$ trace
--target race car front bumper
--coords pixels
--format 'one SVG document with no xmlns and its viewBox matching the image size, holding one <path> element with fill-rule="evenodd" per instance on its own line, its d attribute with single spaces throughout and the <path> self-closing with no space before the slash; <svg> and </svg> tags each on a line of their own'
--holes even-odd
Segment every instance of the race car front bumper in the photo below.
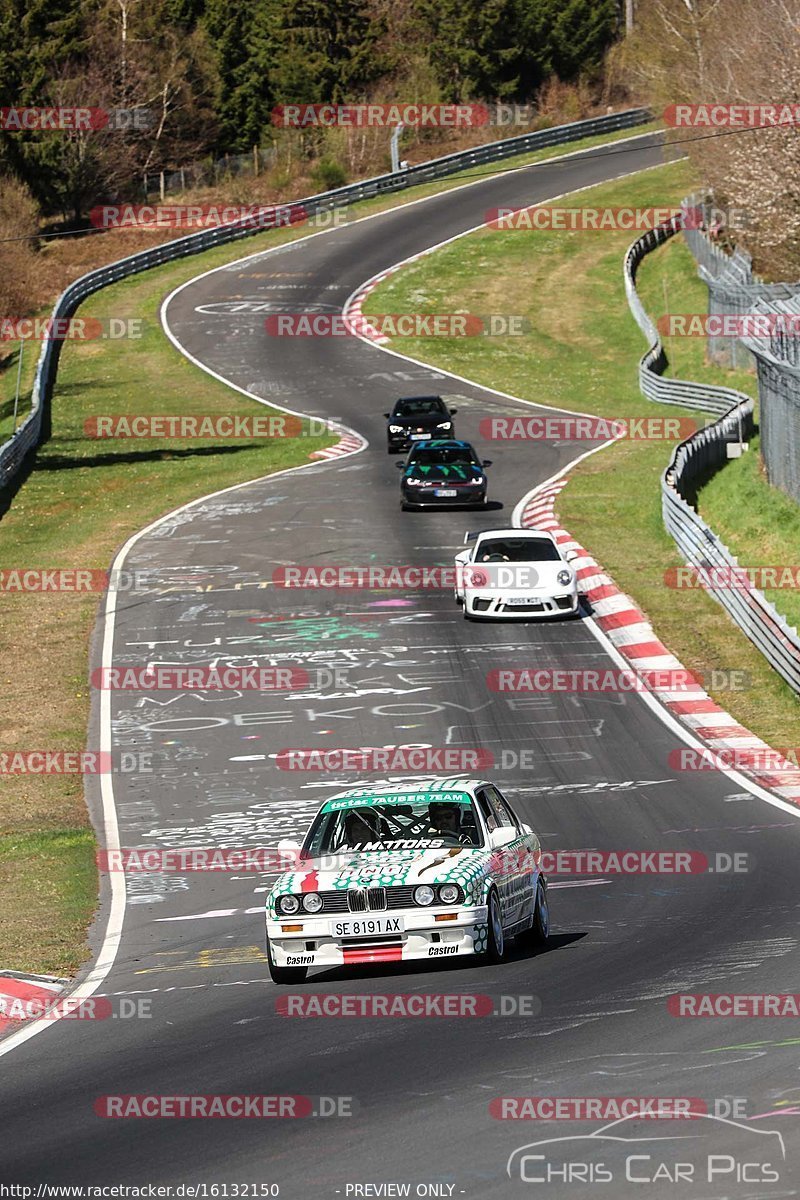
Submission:
<svg viewBox="0 0 800 1200">
<path fill-rule="evenodd" d="M 333 931 L 337 921 L 337 915 L 277 919 L 267 916 L 266 929 L 274 964 L 278 967 L 340 967 L 346 965 L 417 960 L 434 960 L 481 953 L 486 947 L 488 931 L 488 911 L 486 906 L 429 911 L 418 908 L 391 911 L 391 918 L 400 918 L 401 932 L 353 937 L 337 936 Z M 384 913 L 371 913 L 363 917 L 381 917 Z"/>
<path fill-rule="evenodd" d="M 532 617 L 547 618 L 578 614 L 580 602 L 577 591 L 571 591 L 567 588 L 551 593 L 531 592 L 529 596 L 486 590 L 467 590 L 464 597 L 465 610 L 469 615 L 479 619 L 496 620 L 524 620 Z"/>
</svg>

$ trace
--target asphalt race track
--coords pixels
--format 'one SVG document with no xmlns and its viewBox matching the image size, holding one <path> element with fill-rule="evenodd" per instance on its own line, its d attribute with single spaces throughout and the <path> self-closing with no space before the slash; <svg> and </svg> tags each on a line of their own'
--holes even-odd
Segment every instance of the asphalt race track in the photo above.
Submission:
<svg viewBox="0 0 800 1200">
<path fill-rule="evenodd" d="M 369 440 L 365 451 L 210 497 L 157 524 L 130 548 L 125 566 L 147 572 L 147 591 L 119 595 L 111 658 L 114 664 L 299 664 L 319 684 L 309 692 L 240 695 L 112 693 L 113 747 L 154 753 L 155 773 L 117 776 L 113 791 L 121 846 L 265 847 L 302 832 L 320 801 L 354 777 L 278 770 L 273 756 L 284 747 L 427 745 L 489 748 L 501 764 L 493 776 L 548 848 L 675 850 L 748 855 L 748 874 L 553 878 L 551 947 L 533 957 L 516 949 L 496 968 L 430 964 L 313 973 L 300 988 L 277 988 L 267 977 L 261 909 L 268 877 L 201 872 L 130 877 L 120 948 L 98 994 L 111 998 L 114 1019 L 54 1022 L 21 1044 L 0 1043 L 0 1182 L 19 1184 L 276 1184 L 287 1198 L 410 1194 L 471 1197 L 580 1196 L 592 1185 L 604 1196 L 791 1196 L 800 1190 L 797 1023 L 776 1019 L 681 1019 L 669 1014 L 666 998 L 679 992 L 793 992 L 796 988 L 798 820 L 721 773 L 678 774 L 668 766 L 668 753 L 682 742 L 658 712 L 634 695 L 502 696 L 487 690 L 486 672 L 497 667 L 609 666 L 609 652 L 585 619 L 510 626 L 466 623 L 447 592 L 300 591 L 261 586 L 281 564 L 448 564 L 466 529 L 505 523 L 522 496 L 589 447 L 575 443 L 481 442 L 480 417 L 513 411 L 512 401 L 351 338 L 266 338 L 265 312 L 337 311 L 362 282 L 401 260 L 479 224 L 490 207 L 529 204 L 659 162 L 661 149 L 648 137 L 608 155 L 580 155 L 506 174 L 216 270 L 178 291 L 166 309 L 168 328 L 189 354 L 239 387 L 294 410 L 336 418 Z M 385 454 L 383 413 L 398 395 L 438 391 L 459 408 L 456 430 L 490 456 L 491 512 L 400 513 L 395 462 Z M 623 1143 L 584 1138 L 605 1122 L 498 1121 L 489 1112 L 492 1098 L 520 1095 L 574 1097 L 693 1097 L 725 1120 L 627 1122 L 613 1134 L 637 1141 L 628 1184 Z M 98 1097 L 120 1095 L 274 1094 L 336 1099 L 337 1115 L 266 1120 L 112 1119 L 96 1114 Z M 290 1018 L 275 1012 L 284 993 L 480 993 L 511 1015 L 468 1018 Z M 529 1142 L 569 1136 L 570 1166 L 541 1183 L 542 1161 L 508 1156 Z M 122 1000 L 150 1000 L 150 1018 L 118 1016 Z M 99 943 L 111 905 L 107 878 L 96 938 Z M 93 666 L 101 664 L 102 626 L 95 639 Z M 101 794 L 91 793 L 94 816 L 101 823 Z"/>
</svg>

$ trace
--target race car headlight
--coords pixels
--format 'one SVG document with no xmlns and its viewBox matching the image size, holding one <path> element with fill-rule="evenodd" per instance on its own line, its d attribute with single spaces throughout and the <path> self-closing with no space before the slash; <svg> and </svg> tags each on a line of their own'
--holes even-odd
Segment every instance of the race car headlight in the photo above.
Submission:
<svg viewBox="0 0 800 1200">
<path fill-rule="evenodd" d="M 311 913 L 317 913 L 322 909 L 323 905 L 322 898 L 316 893 L 310 893 L 303 896 L 302 904 L 304 909 Z"/>
<path fill-rule="evenodd" d="M 279 897 L 277 904 L 277 910 L 280 914 L 287 915 L 291 915 L 297 913 L 300 907 L 299 899 L 295 896 L 290 894 Z"/>
<path fill-rule="evenodd" d="M 557 581 L 560 586 L 568 586 L 572 581 L 572 573 L 568 570 L 561 570 L 557 576 Z"/>
<path fill-rule="evenodd" d="M 441 903 L 449 905 L 460 903 L 462 899 L 462 893 L 461 889 L 458 885 L 450 883 L 440 886 L 438 890 L 438 896 Z"/>
<path fill-rule="evenodd" d="M 452 421 L 446 421 L 437 424 L 435 428 L 438 429 L 452 429 Z"/>
<path fill-rule="evenodd" d="M 418 905 L 423 906 L 428 906 L 432 904 L 435 898 L 435 894 L 433 888 L 427 885 L 423 885 L 415 888 L 413 895 L 414 902 Z"/>
<path fill-rule="evenodd" d="M 485 476 L 481 475 L 477 475 L 473 480 L 473 484 L 478 485 L 483 485 L 486 481 Z"/>
<path fill-rule="evenodd" d="M 388 428 L 390 433 L 403 433 L 403 426 L 392 425 L 390 424 Z"/>
</svg>

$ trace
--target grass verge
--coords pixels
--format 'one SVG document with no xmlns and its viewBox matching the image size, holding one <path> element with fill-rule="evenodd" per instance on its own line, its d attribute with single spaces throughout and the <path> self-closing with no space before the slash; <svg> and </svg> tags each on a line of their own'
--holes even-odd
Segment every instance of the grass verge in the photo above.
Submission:
<svg viewBox="0 0 800 1200">
<path fill-rule="evenodd" d="M 142 339 L 65 343 L 53 407 L 53 436 L 0 522 L 0 567 L 106 567 L 126 537 L 168 510 L 200 495 L 301 462 L 330 439 L 283 440 L 248 444 L 155 441 L 97 442 L 85 437 L 84 420 L 98 414 L 207 412 L 252 413 L 257 406 L 201 372 L 176 353 L 159 330 L 158 310 L 162 297 L 180 283 L 206 270 L 314 232 L 303 228 L 264 233 L 152 271 L 98 293 L 83 305 L 78 315 L 142 320 Z M 86 933 L 98 896 L 93 839 L 79 776 L 0 776 L 0 968 L 71 975 L 87 956 Z M 87 679 L 88 646 L 99 598 L 83 594 L 4 595 L 0 618 L 4 712 L 0 725 L 5 750 L 78 749 L 84 745 L 89 706 Z M 511 163 L 464 172 L 449 179 L 353 206 L 354 217 L 365 216 L 505 170 L 649 131 L 655 125 L 522 155 Z M 16 377 L 16 352 L 11 353 L 0 376 L 0 437 L 9 435 Z M 21 412 L 26 413 L 39 346 L 28 345 L 24 356 Z M 124 234 L 111 234 L 117 258 L 143 247 L 140 238 L 133 245 Z"/>
<path fill-rule="evenodd" d="M 364 312 L 485 312 L 521 314 L 530 320 L 531 330 L 523 337 L 405 340 L 396 347 L 407 354 L 521 397 L 568 409 L 627 419 L 669 412 L 645 400 L 638 391 L 637 363 L 646 346 L 625 302 L 621 259 L 632 237 L 627 234 L 511 231 L 474 233 L 403 269 L 370 294 Z M 662 525 L 659 480 L 671 451 L 668 442 L 625 440 L 577 466 L 558 504 L 560 518 L 642 608 L 665 644 L 693 671 L 746 670 L 749 686 L 741 692 L 717 691 L 714 697 L 755 733 L 776 745 L 800 745 L 800 703 L 713 599 L 699 590 L 675 592 L 664 585 L 665 571 L 683 563 Z M 676 242 L 647 257 L 640 271 L 640 292 L 650 313 L 706 311 L 707 298 L 687 248 Z M 676 204 L 694 185 L 687 163 L 677 163 L 575 194 L 572 204 L 649 207 Z M 704 364 L 702 341 L 671 339 L 672 373 L 687 378 L 723 382 L 754 394 L 753 376 Z M 753 535 L 758 537 L 759 520 L 753 516 Z M 739 470 L 752 468 L 752 454 Z"/>
</svg>

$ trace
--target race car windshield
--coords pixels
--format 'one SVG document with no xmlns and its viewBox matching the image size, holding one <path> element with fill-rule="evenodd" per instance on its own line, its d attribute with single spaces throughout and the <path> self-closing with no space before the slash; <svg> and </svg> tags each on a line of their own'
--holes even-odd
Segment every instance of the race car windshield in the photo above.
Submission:
<svg viewBox="0 0 800 1200">
<path fill-rule="evenodd" d="M 494 561 L 523 562 L 553 562 L 562 560 L 556 545 L 547 539 L 521 538 L 482 539 L 477 549 L 476 560 L 481 562 Z"/>
<path fill-rule="evenodd" d="M 469 797 L 443 800 L 432 794 L 412 799 L 369 801 L 362 805 L 321 812 L 312 826 L 303 849 L 305 856 L 317 857 L 355 850 L 368 851 L 438 848 L 479 847 L 484 843 L 473 804 Z"/>
<path fill-rule="evenodd" d="M 469 450 L 461 448 L 424 448 L 417 451 L 414 455 L 412 461 L 412 466 L 472 465 L 479 465 L 473 455 Z"/>
<path fill-rule="evenodd" d="M 423 398 L 419 399 L 401 401 L 396 404 L 393 416 L 398 417 L 410 417 L 426 415 L 443 415 L 445 410 L 439 398 Z"/>
</svg>

